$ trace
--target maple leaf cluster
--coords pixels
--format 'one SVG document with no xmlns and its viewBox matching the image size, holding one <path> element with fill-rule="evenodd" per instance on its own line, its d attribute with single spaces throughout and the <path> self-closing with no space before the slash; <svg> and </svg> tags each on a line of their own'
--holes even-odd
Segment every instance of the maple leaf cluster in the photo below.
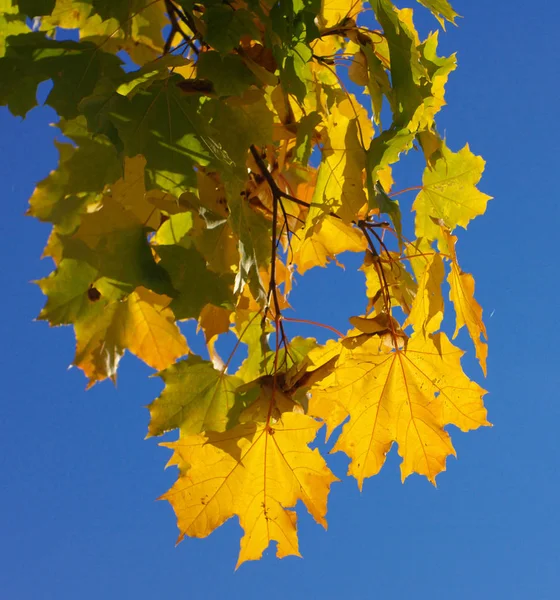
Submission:
<svg viewBox="0 0 560 600">
<path fill-rule="evenodd" d="M 22 118 L 36 105 L 37 85 L 46 80 L 52 84 L 46 101 L 60 116 L 59 166 L 35 187 L 28 214 L 53 225 L 44 253 L 54 261 L 54 272 L 37 283 L 48 299 L 38 318 L 54 325 L 73 325 L 77 342 L 74 363 L 85 373 L 89 385 L 116 377 L 120 359 L 127 350 L 158 371 L 165 388 L 150 406 L 149 437 L 179 430 L 170 463 L 178 468 L 178 480 L 163 497 L 173 505 L 182 536 L 204 537 L 235 515 L 244 531 L 238 563 L 259 558 L 273 540 L 279 556 L 299 555 L 295 506 L 299 499 L 318 523 L 326 527 L 327 497 L 335 478 L 319 450 L 310 448 L 322 426 L 337 439 L 333 448 L 350 456 L 349 474 L 359 482 L 379 472 L 393 444 L 398 445 L 403 480 L 412 473 L 424 475 L 433 483 L 454 451 L 447 424 L 467 431 L 487 424 L 482 388 L 463 374 L 461 352 L 441 330 L 445 306 L 442 287 L 447 280 L 458 332 L 465 325 L 484 374 L 488 349 L 481 308 L 474 298 L 474 279 L 458 265 L 456 231 L 484 212 L 489 197 L 476 189 L 485 165 L 467 146 L 455 153 L 438 134 L 434 117 L 445 104 L 445 85 L 456 64 L 455 56 L 438 57 L 438 31 L 420 39 L 410 8 L 399 9 L 389 0 L 369 0 L 370 12 L 357 0 L 256 1 L 186 0 L 10 0 L 0 6 L 0 102 Z M 352 328 L 344 334 L 323 323 L 336 337 L 322 346 L 312 338 L 289 337 L 285 330 L 294 277 L 335 261 L 343 251 L 363 254 L 364 313 L 349 317 Z M 394 191 L 392 166 L 414 149 L 425 158 L 425 171 L 417 187 Z M 193 353 L 178 323 L 194 319 L 205 336 L 208 360 Z M 443 27 L 458 17 L 446 0 L 420 0 Z M 403 222 L 399 201 L 413 193 L 413 223 Z M 221 357 L 216 342 L 233 333 L 237 339 L 229 357 Z M 247 347 L 247 357 L 233 373 L 229 367 L 239 347 Z M 78 41 L 66 39 L 65 30 L 76 30 Z"/>
</svg>

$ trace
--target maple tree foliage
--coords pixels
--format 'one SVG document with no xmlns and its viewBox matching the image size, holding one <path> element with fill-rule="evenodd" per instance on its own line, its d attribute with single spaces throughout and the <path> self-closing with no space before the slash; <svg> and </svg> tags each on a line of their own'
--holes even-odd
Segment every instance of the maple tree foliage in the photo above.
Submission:
<svg viewBox="0 0 560 600">
<path fill-rule="evenodd" d="M 477 189 L 485 164 L 468 146 L 454 152 L 438 134 L 434 117 L 445 104 L 445 85 L 457 59 L 438 55 L 438 30 L 422 39 L 415 28 L 413 8 L 398 8 L 388 0 L 235 0 L 5 0 L 0 3 L 0 100 L 14 115 L 23 117 L 36 105 L 37 85 L 52 82 L 46 102 L 60 115 L 59 167 L 38 184 L 30 200 L 29 214 L 53 226 L 44 254 L 54 261 L 54 272 L 37 283 L 48 299 L 38 318 L 54 325 L 73 325 L 77 341 L 74 364 L 84 371 L 89 385 L 116 377 L 120 360 L 127 349 L 159 373 L 165 388 L 150 406 L 149 437 L 178 429 L 170 464 L 178 467 L 178 480 L 163 497 L 173 505 L 182 536 L 204 537 L 234 515 L 244 531 L 238 563 L 259 558 L 273 540 L 279 556 L 299 555 L 295 506 L 299 499 L 318 523 L 326 527 L 327 497 L 335 477 L 319 450 L 309 448 L 322 426 L 351 461 L 348 473 L 359 483 L 379 472 L 393 443 L 399 446 L 402 479 L 415 472 L 434 482 L 454 450 L 446 425 L 453 424 L 465 432 L 487 424 L 483 389 L 461 370 L 462 353 L 441 330 L 445 304 L 442 288 L 448 282 L 457 331 L 466 326 L 482 369 L 486 373 L 486 333 L 472 275 L 462 271 L 457 258 L 457 231 L 484 212 L 489 197 Z M 351 328 L 344 334 L 323 323 L 333 338 L 323 346 L 310 338 L 288 337 L 284 326 L 292 301 L 292 280 L 315 267 L 324 267 L 345 251 L 363 255 L 364 314 L 348 316 Z M 415 187 L 395 191 L 391 166 L 414 150 L 425 159 L 424 175 Z M 208 360 L 192 352 L 178 322 L 195 319 L 206 340 Z M 419 0 L 443 29 L 459 17 L 446 0 Z M 220 356 L 215 342 L 229 331 L 238 339 L 229 358 Z M 234 355 L 245 345 L 248 354 L 237 370 L 229 368 Z M 402 219 L 412 209 L 413 223 Z"/>
</svg>

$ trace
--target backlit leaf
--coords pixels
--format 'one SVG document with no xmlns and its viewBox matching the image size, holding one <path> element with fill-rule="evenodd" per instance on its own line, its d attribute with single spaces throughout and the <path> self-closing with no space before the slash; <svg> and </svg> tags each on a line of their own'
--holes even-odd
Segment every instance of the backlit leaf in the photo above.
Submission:
<svg viewBox="0 0 560 600">
<path fill-rule="evenodd" d="M 454 334 L 454 339 L 465 324 L 476 349 L 476 355 L 483 371 L 486 376 L 486 362 L 488 351 L 487 345 L 483 340 L 487 339 L 486 329 L 482 317 L 482 309 L 474 297 L 475 282 L 472 274 L 463 272 L 458 263 L 455 246 L 457 242 L 457 237 L 451 235 L 447 230 L 443 230 L 444 239 L 451 259 L 451 270 L 448 276 L 448 282 L 450 286 L 450 299 L 453 303 L 456 315 L 456 326 Z"/>
<path fill-rule="evenodd" d="M 148 436 L 160 435 L 172 429 L 178 428 L 185 434 L 192 434 L 207 431 L 224 431 L 227 427 L 230 413 L 236 402 L 241 402 L 243 394 L 235 391 L 245 383 L 239 378 L 215 369 L 212 363 L 193 355 L 159 373 L 165 384 L 165 388 L 161 395 L 149 405 L 150 417 Z"/>
<path fill-rule="evenodd" d="M 366 243 L 364 237 L 358 230 L 346 224 L 342 220 L 328 217 L 315 226 L 304 239 L 293 241 L 292 246 L 294 253 L 293 261 L 297 264 L 298 271 L 301 275 L 314 266 L 324 267 L 339 254 L 346 251 L 358 252 L 366 250 Z"/>
<path fill-rule="evenodd" d="M 444 19 L 454 24 L 456 19 L 459 15 L 455 12 L 447 0 L 419 0 L 419 2 L 431 10 L 434 15 L 443 27 L 445 22 Z"/>
<path fill-rule="evenodd" d="M 159 264 L 169 275 L 173 286 L 177 292 L 171 304 L 171 308 L 178 320 L 193 318 L 198 318 L 203 307 L 209 303 L 219 306 L 224 306 L 231 304 L 232 298 L 228 280 L 208 270 L 202 256 L 195 248 L 186 248 L 174 245 L 160 246 L 156 250 L 161 259 Z"/>
<path fill-rule="evenodd" d="M 366 155 L 362 141 L 370 138 L 371 124 L 366 120 L 356 118 L 350 100 L 345 99 L 332 111 L 326 130 L 327 140 L 324 145 L 322 162 L 318 174 L 313 203 L 321 207 L 309 211 L 308 221 L 314 223 L 319 215 L 332 212 L 339 215 L 345 222 L 350 222 L 353 215 L 361 209 L 367 201 L 364 190 L 363 174 L 366 164 Z"/>
<path fill-rule="evenodd" d="M 404 325 L 411 324 L 417 332 L 421 331 L 424 335 L 432 333 L 438 330 L 442 322 L 444 310 L 444 302 L 441 290 L 444 277 L 444 267 L 441 255 L 430 250 L 428 245 L 426 254 L 421 253 L 427 246 L 420 244 L 409 246 L 408 251 L 412 257 L 411 262 L 418 285 L 418 289 L 412 304 L 411 311 Z"/>
<path fill-rule="evenodd" d="M 455 154 L 443 144 L 441 152 L 441 156 L 437 161 L 434 168 L 427 167 L 423 174 L 422 190 L 414 201 L 413 208 L 416 212 L 416 236 L 432 240 L 443 238 L 438 221 L 451 230 L 458 226 L 465 228 L 471 220 L 485 212 L 487 203 L 491 197 L 479 191 L 476 186 L 480 180 L 484 169 L 485 161 L 471 152 L 468 145 Z"/>
<path fill-rule="evenodd" d="M 168 307 L 170 299 L 140 287 L 125 300 L 108 304 L 97 302 L 87 316 L 76 321 L 75 326 L 77 345 L 74 364 L 83 370 L 92 385 L 96 382 L 107 378 L 116 379 L 116 371 L 120 360 L 126 349 L 155 369 L 162 370 L 189 351 L 186 342 L 177 326 L 172 312 Z"/>
<path fill-rule="evenodd" d="M 339 356 L 334 372 L 311 390 L 310 413 L 326 420 L 330 432 L 349 416 L 350 420 L 344 425 L 333 450 L 345 452 L 351 459 L 349 473 L 357 479 L 361 489 L 364 479 L 379 472 L 393 443 L 397 442 L 399 454 L 402 458 L 401 475 L 403 480 L 414 472 L 424 475 L 434 484 L 437 474 L 445 470 L 446 456 L 455 454 L 450 437 L 444 428 L 448 424 L 454 424 L 465 432 L 488 424 L 482 400 L 484 390 L 465 376 L 460 365 L 461 351 L 453 346 L 443 333 L 432 337 L 412 336 L 405 349 L 389 349 L 375 336 L 359 339 L 357 344 L 341 342 Z"/>
<path fill-rule="evenodd" d="M 192 537 L 205 537 L 232 516 L 237 516 L 244 532 L 237 567 L 246 561 L 259 559 L 272 541 L 277 541 L 277 557 L 300 556 L 296 525 L 297 519 L 295 511 L 290 510 L 300 499 L 317 522 L 326 527 L 327 498 L 331 483 L 337 480 L 326 465 L 318 450 L 308 448 L 322 424 L 305 414 L 284 413 L 276 420 L 262 423 L 250 422 L 240 424 L 227 433 L 212 433 L 196 436 L 183 436 L 176 442 L 164 444 L 175 452 L 169 464 L 179 466 L 179 479 L 163 497 L 170 502 L 176 513 L 181 539 L 186 535 Z M 213 465 L 210 472 L 207 465 Z"/>
</svg>

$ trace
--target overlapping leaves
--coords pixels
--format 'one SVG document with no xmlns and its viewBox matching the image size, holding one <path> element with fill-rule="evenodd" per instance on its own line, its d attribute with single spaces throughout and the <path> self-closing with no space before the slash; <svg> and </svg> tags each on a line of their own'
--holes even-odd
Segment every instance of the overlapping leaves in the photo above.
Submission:
<svg viewBox="0 0 560 600">
<path fill-rule="evenodd" d="M 317 522 L 325 526 L 329 487 L 336 479 L 318 450 L 309 448 L 323 424 L 338 437 L 333 448 L 351 457 L 349 472 L 359 483 L 379 472 L 392 445 L 398 445 L 403 479 L 415 472 L 433 482 L 454 451 L 447 425 L 466 431 L 488 424 L 482 389 L 462 372 L 460 351 L 441 330 L 455 312 L 455 336 L 465 326 L 485 374 L 487 354 L 486 331 L 474 292 L 474 278 L 459 267 L 456 230 L 484 212 L 489 198 L 477 189 L 485 163 L 467 147 L 454 153 L 439 136 L 434 119 L 445 104 L 445 85 L 456 64 L 454 56 L 438 56 L 438 32 L 419 38 L 412 9 L 397 9 L 390 0 L 372 0 L 370 12 L 359 0 L 244 2 L 156 0 L 49 0 L 12 0 L 0 4 L 0 101 L 19 117 L 36 107 L 38 86 L 50 82 L 46 102 L 60 115 L 59 165 L 33 191 L 28 214 L 53 225 L 44 253 L 56 263 L 52 274 L 37 283 L 48 299 L 38 318 L 54 326 L 73 325 L 76 336 L 75 365 L 82 369 L 91 385 L 108 378 L 116 380 L 120 359 L 127 350 L 158 372 L 165 388 L 150 405 L 149 437 L 179 429 L 179 440 L 166 443 L 180 472 L 176 483 L 163 497 L 173 505 L 182 536 L 204 537 L 235 515 L 244 530 L 238 564 L 258 558 L 275 541 L 278 556 L 299 555 L 295 506 L 300 499 Z M 321 347 L 313 338 L 288 337 L 289 310 L 298 308 L 293 278 L 340 260 L 343 252 L 364 253 L 365 314 L 349 317 L 353 328 L 346 336 L 321 323 L 337 337 Z M 415 147 L 421 150 L 427 165 L 419 186 L 396 192 L 391 167 Z M 180 327 L 185 320 L 196 320 L 206 343 L 205 356 L 194 354 Z M 447 0 L 420 0 L 442 27 L 458 17 Z M 366 96 L 350 94 L 342 65 L 349 65 L 348 77 Z M 413 209 L 415 240 L 404 216 Z M 451 312 L 441 293 L 447 280 Z M 413 203 L 404 191 L 418 190 Z"/>
</svg>

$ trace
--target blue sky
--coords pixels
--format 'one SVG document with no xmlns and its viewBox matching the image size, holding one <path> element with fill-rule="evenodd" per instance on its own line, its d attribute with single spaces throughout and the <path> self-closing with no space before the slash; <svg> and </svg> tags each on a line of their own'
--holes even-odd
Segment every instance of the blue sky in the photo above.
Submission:
<svg viewBox="0 0 560 600">
<path fill-rule="evenodd" d="M 4 259 L 1 302 L 3 387 L 0 516 L 0 597 L 12 600 L 75 600 L 126 598 L 347 598 L 557 599 L 560 595 L 560 548 L 558 430 L 560 413 L 557 297 L 559 293 L 557 247 L 560 219 L 557 185 L 559 121 L 556 112 L 560 93 L 557 42 L 551 25 L 560 20 L 560 4 L 548 2 L 533 10 L 520 0 L 470 3 L 464 0 L 453 3 L 464 18 L 442 38 L 443 50 L 459 52 L 459 66 L 448 85 L 447 104 L 438 121 L 455 151 L 467 143 L 488 161 L 481 188 L 495 197 L 485 214 L 460 234 L 459 254 L 463 268 L 475 275 L 477 300 L 483 305 L 490 339 L 489 375 L 484 383 L 469 340 L 462 334 L 458 343 L 467 350 L 464 368 L 491 392 L 485 399 L 494 427 L 466 434 L 451 430 L 459 460 L 449 459 L 447 471 L 438 477 L 438 489 L 414 475 L 402 486 L 395 449 L 380 475 L 366 481 L 361 495 L 354 481 L 343 477 L 348 462 L 340 455 L 330 456 L 331 467 L 344 482 L 334 485 L 330 496 L 327 533 L 300 509 L 300 548 L 305 558 L 277 560 L 270 550 L 260 562 L 245 564 L 235 573 L 240 530 L 234 519 L 204 540 L 188 540 L 175 547 L 177 531 L 171 507 L 154 500 L 171 485 L 176 472 L 163 469 L 170 452 L 144 438 L 149 414 L 145 408 L 162 386 L 134 356 L 123 359 L 117 389 L 105 382 L 85 393 L 85 379 L 77 369 L 66 370 L 73 358 L 74 344 L 71 328 L 49 329 L 45 323 L 32 322 L 44 302 L 39 289 L 28 282 L 48 274 L 51 265 L 39 259 L 49 228 L 22 215 L 35 183 L 56 166 L 52 111 L 37 108 L 22 122 L 0 109 L 0 192 L 5 212 L 0 222 Z M 298 316 L 315 318 L 345 330 L 348 316 L 363 309 L 362 281 L 350 259 L 345 270 L 312 271 L 297 287 Z M 399 197 L 404 212 L 414 197 Z M 297 329 L 293 331 L 314 336 L 320 332 Z M 403 173 L 400 187 L 411 184 Z"/>
</svg>

